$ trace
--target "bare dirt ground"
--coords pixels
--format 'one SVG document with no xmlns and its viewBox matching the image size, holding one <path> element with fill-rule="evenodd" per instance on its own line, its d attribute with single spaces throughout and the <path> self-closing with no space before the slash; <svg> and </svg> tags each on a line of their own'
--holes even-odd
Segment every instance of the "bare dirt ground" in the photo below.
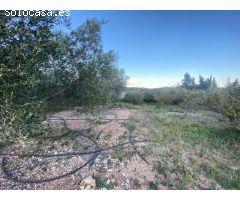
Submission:
<svg viewBox="0 0 240 200">
<path fill-rule="evenodd" d="M 39 183 L 23 183 L 9 180 L 1 169 L 0 174 L 0 189 L 96 189 L 147 189 L 149 182 L 154 180 L 155 174 L 152 169 L 152 161 L 150 157 L 145 158 L 150 161 L 148 165 L 136 152 L 130 143 L 126 145 L 104 151 L 100 153 L 94 161 L 82 169 L 68 176 L 56 180 Z M 71 130 L 87 130 L 85 134 L 97 140 L 99 145 L 106 147 L 110 145 L 122 143 L 129 141 L 128 135 L 129 131 L 124 124 L 129 119 L 135 115 L 142 115 L 140 111 L 124 108 L 116 108 L 102 111 L 98 117 L 94 117 L 90 114 L 83 113 L 79 113 L 76 109 L 72 110 L 55 113 L 48 118 L 51 119 L 43 123 L 49 123 L 53 130 L 52 134 L 59 136 L 65 130 L 63 118 L 65 119 L 67 127 Z M 7 157 L 8 165 L 13 177 L 16 177 L 22 180 L 43 180 L 54 177 L 60 176 L 77 168 L 90 158 L 90 155 L 73 155 L 75 156 L 54 157 L 50 158 L 32 157 L 23 158 L 19 157 Z M 45 139 L 40 141 L 33 140 L 26 142 L 20 140 L 12 145 L 1 150 L 5 153 L 10 153 L 27 154 L 32 153 L 53 154 L 69 152 L 78 152 L 82 150 L 93 150 L 93 144 L 85 138 L 77 136 L 69 139 L 64 137 L 54 141 Z M 141 146 L 146 144 L 136 145 L 138 151 L 141 152 Z M 134 139 L 143 138 L 134 133 Z M 94 126 L 101 117 L 102 122 Z M 1 163 L 3 158 L 1 155 L 0 159 Z"/>
</svg>

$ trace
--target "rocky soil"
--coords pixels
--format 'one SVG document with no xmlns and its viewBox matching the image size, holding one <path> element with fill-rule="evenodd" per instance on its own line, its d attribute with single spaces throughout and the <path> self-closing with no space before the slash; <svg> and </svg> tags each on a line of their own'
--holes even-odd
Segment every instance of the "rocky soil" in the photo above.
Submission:
<svg viewBox="0 0 240 200">
<path fill-rule="evenodd" d="M 152 169 L 152 165 L 153 158 L 142 153 L 142 149 L 146 144 L 144 143 L 134 144 L 135 148 L 129 143 L 123 146 L 103 151 L 97 154 L 81 155 L 72 155 L 46 158 L 33 156 L 29 157 L 20 157 L 4 156 L 7 160 L 7 169 L 11 172 L 13 177 L 17 178 L 23 181 L 47 180 L 46 182 L 38 183 L 23 183 L 9 179 L 1 168 L 0 173 L 0 189 L 74 189 L 78 190 L 83 189 L 148 189 L 149 182 L 153 181 L 156 175 Z M 102 111 L 98 116 L 79 112 L 75 109 L 67 111 L 55 113 L 48 117 L 44 124 L 51 126 L 52 132 L 49 138 L 32 139 L 27 141 L 21 139 L 14 144 L 0 150 L 2 153 L 23 154 L 53 154 L 73 152 L 94 151 L 96 148 L 95 140 L 100 148 L 105 148 L 115 144 L 129 142 L 129 130 L 125 124 L 132 117 L 136 115 L 143 115 L 140 111 L 124 108 L 115 108 Z M 77 170 L 72 174 L 56 180 L 47 181 L 53 177 L 61 176 L 82 166 L 86 162 L 93 156 L 95 156 L 93 161 L 89 163 L 82 170 Z M 131 136 L 136 140 L 142 140 L 145 138 L 134 131 Z M 149 162 L 148 164 L 139 156 L 139 152 Z M 78 136 L 80 132 L 89 138 Z M 4 157 L 0 156 L 1 163 Z M 65 125 L 62 119 L 65 119 Z M 64 133 L 68 134 L 62 135 Z"/>
</svg>

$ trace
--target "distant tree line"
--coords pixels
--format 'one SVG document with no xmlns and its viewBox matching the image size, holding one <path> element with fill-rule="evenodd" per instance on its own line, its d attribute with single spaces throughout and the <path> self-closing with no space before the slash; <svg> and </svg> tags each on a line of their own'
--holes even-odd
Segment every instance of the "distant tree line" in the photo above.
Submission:
<svg viewBox="0 0 240 200">
<path fill-rule="evenodd" d="M 189 73 L 185 73 L 182 81 L 182 85 L 181 86 L 186 89 L 194 89 L 209 90 L 213 90 L 217 88 L 218 86 L 216 79 L 211 75 L 209 78 L 205 78 L 201 75 L 199 75 L 199 79 L 198 84 L 196 82 L 194 77 L 191 77 Z"/>
</svg>

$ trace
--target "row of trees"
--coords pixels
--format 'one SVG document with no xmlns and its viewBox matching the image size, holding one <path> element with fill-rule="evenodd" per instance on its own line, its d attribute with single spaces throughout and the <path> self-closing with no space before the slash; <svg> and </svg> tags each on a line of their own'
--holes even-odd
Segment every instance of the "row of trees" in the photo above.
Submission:
<svg viewBox="0 0 240 200">
<path fill-rule="evenodd" d="M 113 51 L 104 52 L 101 36 L 101 28 L 103 23 L 97 20 L 88 20 L 75 30 L 71 30 L 70 22 L 64 18 L 54 16 L 22 16 L 7 16 L 1 13 L 0 24 L 0 141 L 12 140 L 17 136 L 25 136 L 37 134 L 44 131 L 41 127 L 42 115 L 41 113 L 43 105 L 46 104 L 47 100 L 53 98 L 62 91 L 70 97 L 76 98 L 80 105 L 88 106 L 102 104 L 117 98 L 121 90 L 124 86 L 125 78 L 124 72 L 117 67 L 117 56 Z M 67 26 L 70 30 L 67 32 L 55 31 L 57 26 Z"/>
<path fill-rule="evenodd" d="M 205 78 L 201 75 L 199 75 L 198 84 L 196 82 L 194 77 L 190 77 L 192 76 L 188 73 L 186 73 L 185 72 L 184 77 L 182 80 L 182 84 L 181 86 L 186 89 L 194 89 L 209 90 L 213 90 L 217 88 L 218 86 L 218 84 L 216 80 L 212 75 L 208 78 Z M 234 87 L 239 87 L 240 85 L 240 83 L 237 77 L 232 83 L 229 77 L 227 80 L 226 86 L 227 88 Z"/>
<path fill-rule="evenodd" d="M 199 79 L 198 84 L 195 82 L 195 78 L 190 76 L 190 74 L 186 73 L 185 73 L 182 81 L 182 85 L 181 86 L 186 89 L 194 89 L 211 90 L 218 88 L 216 80 L 212 75 L 208 78 L 205 78 L 201 75 L 199 75 Z"/>
</svg>

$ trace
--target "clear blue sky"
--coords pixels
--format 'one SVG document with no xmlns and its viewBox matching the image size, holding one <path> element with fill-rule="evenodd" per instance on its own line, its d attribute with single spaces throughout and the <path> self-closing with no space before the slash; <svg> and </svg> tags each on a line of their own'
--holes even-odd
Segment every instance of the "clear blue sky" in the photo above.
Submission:
<svg viewBox="0 0 240 200">
<path fill-rule="evenodd" d="M 118 53 L 119 57 L 118 63 L 120 68 L 125 69 L 127 75 L 131 76 L 131 83 L 147 87 L 161 87 L 175 84 L 181 80 L 185 72 L 189 72 L 193 76 L 197 78 L 199 74 L 206 76 L 212 75 L 216 77 L 217 81 L 221 84 L 229 77 L 233 80 L 240 77 L 240 11 L 71 11 L 71 15 L 72 27 L 74 28 L 80 25 L 87 19 L 95 18 L 108 20 L 107 24 L 103 26 L 102 35 L 105 50 L 113 49 Z"/>
</svg>

